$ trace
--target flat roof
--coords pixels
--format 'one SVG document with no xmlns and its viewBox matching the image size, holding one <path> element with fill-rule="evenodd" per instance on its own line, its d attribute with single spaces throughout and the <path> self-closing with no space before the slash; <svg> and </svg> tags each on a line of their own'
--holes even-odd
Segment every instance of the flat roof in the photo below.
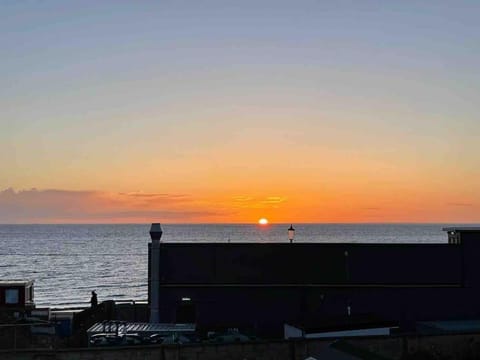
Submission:
<svg viewBox="0 0 480 360">
<path fill-rule="evenodd" d="M 446 227 L 442 229 L 443 231 L 452 232 L 480 232 L 480 226 L 467 226 L 461 227 L 463 226 L 460 226 L 456 227 Z"/>
<path fill-rule="evenodd" d="M 196 328 L 195 324 L 183 324 L 161 323 L 137 323 L 117 321 L 107 321 L 105 322 L 100 322 L 96 323 L 87 330 L 88 335 L 92 335 L 98 333 L 108 333 L 115 332 L 118 325 L 118 333 L 136 333 L 149 334 L 158 333 L 162 334 L 181 333 L 194 333 Z"/>
<path fill-rule="evenodd" d="M 452 320 L 450 321 L 439 321 L 419 322 L 419 324 L 447 332 L 476 332 L 480 331 L 480 320 Z"/>
<path fill-rule="evenodd" d="M 35 280 L 31 280 L 11 279 L 3 279 L 5 280 L 0 279 L 0 287 L 11 286 L 28 286 L 33 285 L 34 281 Z"/>
</svg>

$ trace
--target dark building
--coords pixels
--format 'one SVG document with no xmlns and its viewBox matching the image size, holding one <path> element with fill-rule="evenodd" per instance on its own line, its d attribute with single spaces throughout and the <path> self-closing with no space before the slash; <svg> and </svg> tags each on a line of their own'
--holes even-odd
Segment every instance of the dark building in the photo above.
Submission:
<svg viewBox="0 0 480 360">
<path fill-rule="evenodd" d="M 14 314 L 16 313 L 19 315 L 24 314 L 28 310 L 34 308 L 33 293 L 33 281 L 25 280 L 0 280 L 0 309 L 2 313 Z"/>
<path fill-rule="evenodd" d="M 412 330 L 416 321 L 467 319 L 480 318 L 480 228 L 458 228 L 446 228 L 450 242 L 440 244 L 287 243 L 159 243 L 157 271 L 159 321 L 163 323 L 196 323 L 199 330 L 236 328 L 263 336 L 282 336 L 284 323 L 299 324 L 310 327 L 329 329 L 360 325 L 395 323 L 404 331 Z M 151 255 L 151 245 L 149 251 L 149 301 L 151 307 Z"/>
</svg>

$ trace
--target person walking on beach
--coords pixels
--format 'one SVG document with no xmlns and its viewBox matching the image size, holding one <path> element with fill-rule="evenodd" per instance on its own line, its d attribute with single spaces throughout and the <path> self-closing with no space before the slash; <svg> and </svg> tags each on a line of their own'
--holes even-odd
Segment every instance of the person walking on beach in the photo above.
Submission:
<svg viewBox="0 0 480 360">
<path fill-rule="evenodd" d="M 92 294 L 90 302 L 91 303 L 91 307 L 92 309 L 97 307 L 98 303 L 97 295 L 94 290 L 93 292 L 92 290 Z"/>
</svg>

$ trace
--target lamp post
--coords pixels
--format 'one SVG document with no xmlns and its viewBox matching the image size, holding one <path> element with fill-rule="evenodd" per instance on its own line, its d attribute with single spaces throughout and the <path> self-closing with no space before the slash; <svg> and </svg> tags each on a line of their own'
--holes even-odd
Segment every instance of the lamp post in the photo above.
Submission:
<svg viewBox="0 0 480 360">
<path fill-rule="evenodd" d="M 292 223 L 288 230 L 288 236 L 290 243 L 293 243 L 293 241 L 295 233 L 295 228 L 294 230 Z"/>
</svg>

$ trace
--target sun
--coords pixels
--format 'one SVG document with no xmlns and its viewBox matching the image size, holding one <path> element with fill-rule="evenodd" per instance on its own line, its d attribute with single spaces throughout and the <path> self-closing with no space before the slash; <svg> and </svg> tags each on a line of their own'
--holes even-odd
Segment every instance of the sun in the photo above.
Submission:
<svg viewBox="0 0 480 360">
<path fill-rule="evenodd" d="M 259 224 L 262 225 L 267 225 L 269 223 L 268 219 L 264 218 L 260 218 L 258 221 Z"/>
</svg>

